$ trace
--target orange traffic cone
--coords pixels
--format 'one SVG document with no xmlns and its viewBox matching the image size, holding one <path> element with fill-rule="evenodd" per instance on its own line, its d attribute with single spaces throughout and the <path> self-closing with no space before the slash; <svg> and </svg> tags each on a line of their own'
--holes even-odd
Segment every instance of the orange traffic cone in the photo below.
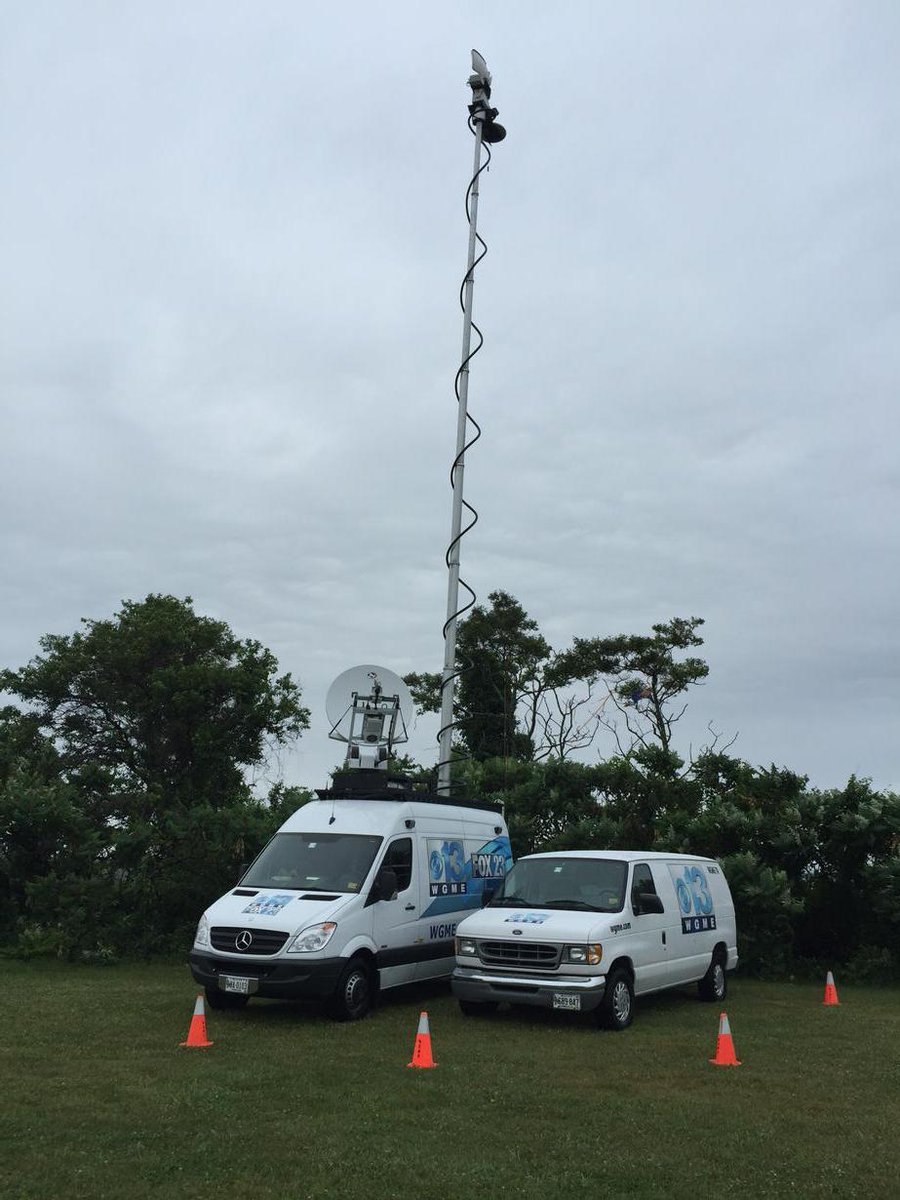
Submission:
<svg viewBox="0 0 900 1200">
<path fill-rule="evenodd" d="M 736 1057 L 727 1013 L 720 1013 L 719 1025 L 715 1057 L 709 1061 L 715 1065 L 724 1065 L 737 1066 L 742 1064 Z"/>
<path fill-rule="evenodd" d="M 186 1042 L 179 1043 L 184 1047 L 210 1047 L 213 1043 L 207 1039 L 204 1003 L 203 996 L 198 994 Z"/>
<path fill-rule="evenodd" d="M 433 1061 L 428 1017 L 427 1012 L 422 1011 L 420 1015 L 413 1053 L 412 1061 L 406 1066 L 420 1068 L 433 1068 L 438 1065 Z"/>
<path fill-rule="evenodd" d="M 834 1006 L 839 1005 L 838 997 L 834 981 L 833 973 L 829 970 L 827 973 L 823 1003 L 825 1006 Z"/>
</svg>

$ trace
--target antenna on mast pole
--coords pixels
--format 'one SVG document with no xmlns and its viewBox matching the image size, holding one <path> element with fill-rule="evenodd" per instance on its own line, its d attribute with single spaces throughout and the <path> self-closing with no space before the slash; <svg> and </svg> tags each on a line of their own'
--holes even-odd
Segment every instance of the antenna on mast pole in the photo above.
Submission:
<svg viewBox="0 0 900 1200">
<path fill-rule="evenodd" d="M 450 474 L 453 497 L 452 506 L 451 539 L 445 556 L 449 574 L 448 583 L 447 618 L 443 628 L 445 651 L 441 682 L 441 716 L 437 792 L 448 796 L 451 789 L 452 732 L 454 727 L 453 706 L 455 688 L 457 627 L 460 616 L 475 602 L 475 594 L 459 575 L 461 539 L 477 520 L 475 510 L 463 500 L 464 465 L 465 451 L 480 435 L 480 428 L 468 414 L 467 405 L 470 360 L 480 347 L 481 341 L 472 351 L 474 268 L 486 252 L 486 245 L 477 235 L 477 215 L 480 173 L 490 164 L 490 145 L 502 141 L 506 135 L 506 129 L 495 121 L 499 110 L 490 106 L 492 77 L 481 54 L 472 49 L 472 73 L 468 81 L 472 94 L 468 124 L 475 137 L 473 173 L 466 195 L 466 208 L 469 221 L 468 263 L 460 295 L 463 318 L 462 357 L 455 384 L 458 406 L 456 453 Z M 470 593 L 470 600 L 459 609 L 459 583 Z M 470 443 L 466 441 L 467 424 L 471 421 L 477 433 Z M 470 523 L 462 529 L 463 506 L 473 515 Z M 486 160 L 482 163 L 482 149 L 488 147 Z M 476 256 L 477 242 L 482 246 L 481 254 Z"/>
</svg>

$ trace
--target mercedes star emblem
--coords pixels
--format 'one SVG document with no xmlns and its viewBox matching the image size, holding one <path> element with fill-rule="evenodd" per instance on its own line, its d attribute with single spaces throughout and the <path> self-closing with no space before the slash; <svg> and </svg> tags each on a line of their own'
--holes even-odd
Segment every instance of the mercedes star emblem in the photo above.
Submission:
<svg viewBox="0 0 900 1200">
<path fill-rule="evenodd" d="M 247 951 L 252 943 L 252 934 L 247 930 L 242 930 L 235 939 L 235 947 L 240 951 Z"/>
</svg>

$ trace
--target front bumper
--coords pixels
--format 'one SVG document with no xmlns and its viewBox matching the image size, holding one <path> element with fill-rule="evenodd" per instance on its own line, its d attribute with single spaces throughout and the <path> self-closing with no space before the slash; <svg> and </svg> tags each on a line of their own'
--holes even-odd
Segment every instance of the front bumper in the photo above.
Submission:
<svg viewBox="0 0 900 1200">
<path fill-rule="evenodd" d="M 599 1007 L 605 993 L 606 975 L 592 976 L 556 975 L 552 977 L 515 974 L 456 966 L 451 976 L 451 990 L 458 999 L 476 1002 L 504 1002 L 549 1008 L 554 1007 L 554 994 L 578 994 L 581 1000 L 580 1011 L 589 1012 Z"/>
<path fill-rule="evenodd" d="M 249 994 L 268 998 L 324 1000 L 333 995 L 341 972 L 347 960 L 339 958 L 304 961 L 302 956 L 296 961 L 275 960 L 251 962 L 245 957 L 231 957 L 192 950 L 189 956 L 189 964 L 194 981 L 213 990 L 219 988 L 219 977 L 223 975 L 243 977 L 249 980 Z"/>
</svg>

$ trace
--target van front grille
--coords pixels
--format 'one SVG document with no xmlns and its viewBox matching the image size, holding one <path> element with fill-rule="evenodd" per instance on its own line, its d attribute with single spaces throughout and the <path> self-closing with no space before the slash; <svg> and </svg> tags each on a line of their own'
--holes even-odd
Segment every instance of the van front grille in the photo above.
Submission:
<svg viewBox="0 0 900 1200">
<path fill-rule="evenodd" d="M 479 956 L 484 965 L 524 968 L 542 970 L 552 970 L 558 967 L 560 955 L 560 947 L 555 945 L 529 942 L 495 941 L 478 941 Z"/>
<path fill-rule="evenodd" d="M 210 935 L 212 947 L 216 950 L 230 954 L 263 955 L 271 955 L 276 953 L 283 947 L 289 936 L 287 932 L 264 929 L 252 929 L 238 927 L 213 927 Z"/>
</svg>

